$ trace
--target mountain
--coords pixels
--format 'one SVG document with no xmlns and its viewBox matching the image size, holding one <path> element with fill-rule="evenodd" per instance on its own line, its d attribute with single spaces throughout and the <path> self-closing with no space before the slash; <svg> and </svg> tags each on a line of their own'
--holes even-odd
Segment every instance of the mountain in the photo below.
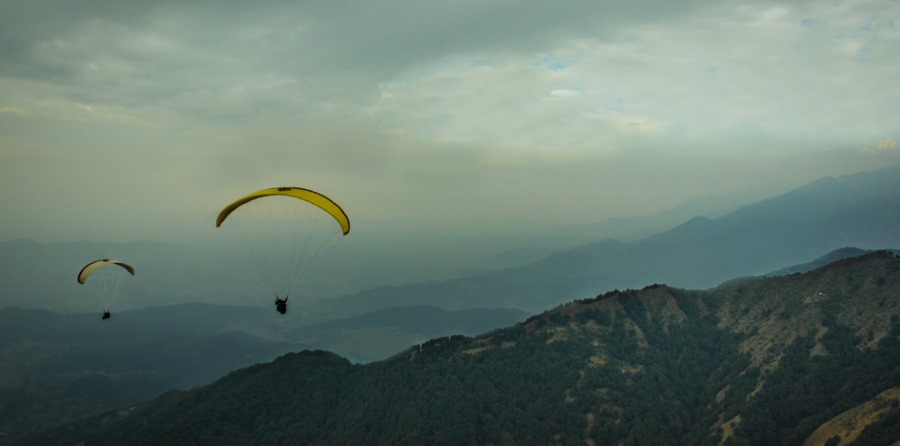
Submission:
<svg viewBox="0 0 900 446">
<path fill-rule="evenodd" d="M 791 274 L 809 271 L 843 259 L 861 256 L 876 251 L 851 247 L 845 247 L 830 252 L 810 262 L 792 266 L 765 274 L 771 276 L 775 276 Z M 896 249 L 890 249 L 885 250 L 895 255 L 900 255 L 900 250 Z"/>
<path fill-rule="evenodd" d="M 352 318 L 302 326 L 291 313 L 283 317 L 271 309 L 203 304 L 183 304 L 115 313 L 109 320 L 101 321 L 99 313 L 62 315 L 44 310 L 11 308 L 0 309 L 0 432 L 13 435 L 73 420 L 154 397 L 173 388 L 187 389 L 210 382 L 237 368 L 268 361 L 286 353 L 306 348 L 327 348 L 359 362 L 379 360 L 432 337 L 460 334 L 472 335 L 524 320 L 529 314 L 514 310 L 471 310 L 450 312 L 431 307 L 389 309 Z"/>
<path fill-rule="evenodd" d="M 743 207 L 718 218 L 697 217 L 667 231 L 632 242 L 605 240 L 558 253 L 526 266 L 504 269 L 455 279 L 376 288 L 321 302 L 318 311 L 324 314 L 346 316 L 391 307 L 427 304 L 450 310 L 484 306 L 518 308 L 536 313 L 565 301 L 591 295 L 595 290 L 633 288 L 649 283 L 664 283 L 687 288 L 707 288 L 736 277 L 763 274 L 818 257 L 827 252 L 848 246 L 870 249 L 900 246 L 900 167 L 820 180 L 782 195 Z"/>
<path fill-rule="evenodd" d="M 841 260 L 806 273 L 750 279 L 705 290 L 688 290 L 653 284 L 640 290 L 615 291 L 561 305 L 512 326 L 473 337 L 454 336 L 432 339 L 378 363 L 358 364 L 321 350 L 287 354 L 269 363 L 238 370 L 212 384 L 194 390 L 170 392 L 150 401 L 31 437 L 15 444 L 235 445 L 239 444 L 372 445 L 468 444 L 565 445 L 602 444 L 765 445 L 894 445 L 900 434 L 900 261 L 885 250 Z"/>
<path fill-rule="evenodd" d="M 716 218 L 698 217 L 654 236 L 628 242 L 604 240 L 553 254 L 533 263 L 453 279 L 382 287 L 329 299 L 310 306 L 294 305 L 286 317 L 277 317 L 268 307 L 257 317 L 254 312 L 240 312 L 230 324 L 202 323 L 213 307 L 171 306 L 133 314 L 125 309 L 187 301 L 248 302 L 246 289 L 234 286 L 244 279 L 230 276 L 220 252 L 149 242 L 114 244 L 86 242 L 44 244 L 25 240 L 0 243 L 0 307 L 16 301 L 61 312 L 93 310 L 90 315 L 68 315 L 6 307 L 0 314 L 0 431 L 12 434 L 143 400 L 166 390 L 204 384 L 234 368 L 268 360 L 297 348 L 326 349 L 349 358 L 351 363 L 375 361 L 430 338 L 453 333 L 472 335 L 525 318 L 519 310 L 498 310 L 490 316 L 494 326 L 461 324 L 475 317 L 465 312 L 475 307 L 522 308 L 533 313 L 603 290 L 637 288 L 649 283 L 667 283 L 678 288 L 705 288 L 732 278 L 775 271 L 783 275 L 816 267 L 828 258 L 804 265 L 809 259 L 848 245 L 866 251 L 883 246 L 900 246 L 900 168 L 880 171 L 822 180 Z M 122 257 L 138 265 L 124 308 L 114 307 L 114 318 L 102 326 L 88 296 L 73 277 L 87 258 Z M 352 260 L 373 267 L 366 274 L 378 277 L 382 268 L 404 269 L 388 252 L 378 251 Z M 418 237 L 404 242 L 425 252 L 420 243 L 433 237 Z M 726 282 L 723 287 L 739 287 L 755 278 Z M 509 257 L 493 265 L 517 264 Z M 780 269 L 793 264 L 802 264 L 792 271 Z M 443 321 L 434 323 L 433 314 L 442 314 Z M 539 245 L 529 256 L 550 246 Z M 480 242 L 483 238 L 452 238 Z"/>
<path fill-rule="evenodd" d="M 210 382 L 237 368 L 270 360 L 287 352 L 307 346 L 257 332 L 251 335 L 253 325 L 268 326 L 273 314 L 256 308 L 188 304 L 116 313 L 109 320 L 101 321 L 99 313 L 62 315 L 43 310 L 7 308 L 0 311 L 0 432 L 12 434 L 49 426 L 151 398 L 173 388 L 189 388 Z"/>
<path fill-rule="evenodd" d="M 686 288 L 705 288 L 739 276 L 758 275 L 812 259 L 847 245 L 869 250 L 900 246 L 900 167 L 833 178 L 825 178 L 787 193 L 722 214 L 723 204 L 710 207 L 687 207 L 660 216 L 652 223 L 629 220 L 623 224 L 642 233 L 693 208 L 710 211 L 660 233 L 640 238 L 622 231 L 622 221 L 566 225 L 547 225 L 510 221 L 429 226 L 415 221 L 355 221 L 353 233 L 328 258 L 314 265 L 293 306 L 309 306 L 306 316 L 320 320 L 348 317 L 388 308 L 429 305 L 448 310 L 472 308 L 518 308 L 530 312 L 541 311 L 564 301 L 592 295 L 596 290 L 637 287 L 659 281 Z M 100 258 L 116 258 L 134 264 L 138 273 L 123 283 L 122 298 L 112 306 L 114 311 L 190 302 L 271 307 L 270 296 L 248 270 L 248 260 L 213 238 L 189 244 L 172 244 L 148 241 L 121 244 L 92 242 L 42 243 L 26 240 L 0 241 L 0 307 L 44 308 L 59 312 L 99 311 L 104 305 L 91 299 L 89 288 L 75 284 L 74 276 L 86 262 Z M 623 242 L 610 239 L 613 235 L 625 237 Z"/>
<path fill-rule="evenodd" d="M 519 310 L 509 309 L 470 309 L 454 311 L 446 311 L 432 306 L 421 305 L 381 310 L 353 317 L 331 320 L 304 326 L 290 332 L 289 337 L 328 350 L 338 353 L 356 362 L 368 362 L 383 359 L 409 346 L 436 337 L 453 334 L 474 335 L 518 322 L 527 318 L 530 314 Z"/>
</svg>

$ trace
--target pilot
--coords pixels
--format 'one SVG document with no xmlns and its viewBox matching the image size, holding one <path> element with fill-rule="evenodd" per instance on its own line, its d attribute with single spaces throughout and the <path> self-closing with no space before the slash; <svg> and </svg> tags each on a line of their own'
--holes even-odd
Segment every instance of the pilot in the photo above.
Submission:
<svg viewBox="0 0 900 446">
<path fill-rule="evenodd" d="M 285 314 L 287 310 L 287 304 L 288 296 L 283 299 L 282 299 L 277 296 L 276 297 L 275 305 L 278 312 L 282 314 Z"/>
</svg>

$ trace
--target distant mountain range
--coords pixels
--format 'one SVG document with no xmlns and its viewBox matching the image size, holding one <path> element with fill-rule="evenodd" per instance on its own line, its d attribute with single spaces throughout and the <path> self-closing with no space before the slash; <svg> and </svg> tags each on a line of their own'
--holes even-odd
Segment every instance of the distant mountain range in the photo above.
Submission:
<svg viewBox="0 0 900 446">
<path fill-rule="evenodd" d="M 323 262 L 304 285 L 304 296 L 294 307 L 328 296 L 305 311 L 306 317 L 319 320 L 353 316 L 382 309 L 427 304 L 450 311 L 471 308 L 516 308 L 534 312 L 605 289 L 639 287 L 646 283 L 663 282 L 686 288 L 705 288 L 739 276 L 757 275 L 803 262 L 848 245 L 865 249 L 900 247 L 900 167 L 882 170 L 819 180 L 775 198 L 771 198 L 714 218 L 696 217 L 664 232 L 635 240 L 621 241 L 609 239 L 609 225 L 597 224 L 553 227 L 504 224 L 509 233 L 472 225 L 441 232 L 423 229 L 414 224 L 380 226 L 361 221 L 358 238 L 345 242 L 348 253 L 335 252 L 334 263 Z M 138 273 L 124 284 L 123 298 L 113 311 L 190 302 L 270 307 L 269 298 L 257 287 L 245 264 L 219 243 L 176 245 L 149 241 L 121 244 L 91 242 L 47 243 L 19 240 L 0 243 L 0 306 L 44 308 L 59 312 L 99 311 L 103 305 L 92 301 L 88 288 L 76 286 L 74 276 L 87 261 L 110 257 L 132 262 Z M 678 213 L 659 218 L 669 221 Z M 466 269 L 479 273 L 460 275 Z"/>
<path fill-rule="evenodd" d="M 385 308 L 425 303 L 446 309 L 458 309 L 487 306 L 520 308 L 534 313 L 566 301 L 591 295 L 599 290 L 634 288 L 650 283 L 665 283 L 687 288 L 708 288 L 735 277 L 758 275 L 808 261 L 836 249 L 851 246 L 867 249 L 900 248 L 900 167 L 835 178 L 827 177 L 785 194 L 744 207 L 718 218 L 697 217 L 665 232 L 632 242 L 606 240 L 552 255 L 529 265 L 447 280 L 377 288 L 323 302 L 318 311 L 331 315 L 357 314 Z"/>
<path fill-rule="evenodd" d="M 900 258 L 884 250 L 840 260 L 805 273 L 742 280 L 699 292 L 653 284 L 640 290 L 613 291 L 564 304 L 506 328 L 475 336 L 440 337 L 412 347 L 384 361 L 356 365 L 332 353 L 310 350 L 285 355 L 272 362 L 238 370 L 210 385 L 190 391 L 173 391 L 150 401 L 11 443 L 26 445 L 84 444 L 99 445 L 244 445 L 304 444 L 309 445 L 533 444 L 848 445 L 895 445 L 900 431 Z"/>
</svg>

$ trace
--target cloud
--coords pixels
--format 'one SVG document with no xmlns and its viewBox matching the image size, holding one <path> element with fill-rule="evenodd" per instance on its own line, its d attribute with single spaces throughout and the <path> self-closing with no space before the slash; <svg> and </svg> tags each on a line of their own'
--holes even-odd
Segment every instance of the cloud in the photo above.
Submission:
<svg viewBox="0 0 900 446">
<path fill-rule="evenodd" d="M 392 120 L 405 122 L 409 132 L 450 141 L 486 140 L 493 144 L 523 147 L 556 145 L 581 150 L 603 146 L 619 146 L 628 142 L 610 140 L 609 131 L 646 135 L 640 130 L 665 131 L 666 139 L 684 136 L 720 139 L 751 135 L 804 145 L 811 139 L 844 145 L 873 130 L 892 126 L 890 114 L 884 112 L 897 98 L 896 65 L 868 58 L 858 59 L 841 53 L 842 44 L 855 39 L 849 30 L 881 23 L 864 13 L 848 18 L 844 9 L 818 11 L 806 6 L 717 6 L 682 20 L 635 27 L 626 34 L 603 39 L 576 39 L 560 42 L 545 53 L 507 52 L 501 56 L 482 53 L 445 59 L 403 74 L 376 107 Z M 886 34 L 880 37 L 869 36 L 867 52 L 887 56 L 887 51 L 897 48 L 900 41 Z M 565 137 L 540 136 L 542 132 L 578 136 L 565 143 Z M 563 105 L 546 100 L 545 91 L 555 98 L 569 100 Z M 813 27 L 803 21 L 812 14 L 816 19 Z M 595 128 L 599 121 L 606 121 L 607 127 Z M 821 25 L 835 22 L 841 27 Z M 556 65 L 552 60 L 570 61 Z"/>
<path fill-rule="evenodd" d="M 882 164 L 896 144 L 882 143 L 881 153 L 859 158 L 856 148 L 898 133 L 894 113 L 900 94 L 898 4 L 892 1 L 723 3 L 719 2 L 480 2 L 316 2 L 108 1 L 66 2 L 38 0 L 11 4 L 0 18 L 0 166 L 4 188 L 0 201 L 17 205 L 15 228 L 28 228 L 30 218 L 50 221 L 60 213 L 88 221 L 90 212 L 125 214 L 131 228 L 160 233 L 150 221 L 201 222 L 215 204 L 263 186 L 313 184 L 351 203 L 355 212 L 374 217 L 397 215 L 447 219 L 490 218 L 502 215 L 517 218 L 594 218 L 652 212 L 705 192 L 796 186 L 817 176 Z M 135 206 L 124 190 L 105 185 L 127 182 L 153 206 Z M 534 213 L 534 201 L 556 196 L 553 212 Z M 23 184 L 31 185 L 32 201 L 11 192 Z M 95 201 L 85 209 L 70 205 L 85 195 Z M 836 154 L 837 148 L 849 149 L 856 157 Z"/>
</svg>

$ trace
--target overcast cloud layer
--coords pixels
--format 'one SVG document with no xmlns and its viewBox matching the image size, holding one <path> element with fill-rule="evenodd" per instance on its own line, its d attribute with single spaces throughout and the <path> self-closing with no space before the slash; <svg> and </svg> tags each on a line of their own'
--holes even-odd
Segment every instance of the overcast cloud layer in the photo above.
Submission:
<svg viewBox="0 0 900 446">
<path fill-rule="evenodd" d="M 760 199 L 826 175 L 840 175 L 900 164 L 900 62 L 900 2 L 889 0 L 794 2 L 739 2 L 347 1 L 343 2 L 99 1 L 74 2 L 30 0 L 7 3 L 0 18 L 0 231 L 0 238 L 127 240 L 187 238 L 212 229 L 215 213 L 232 199 L 260 188 L 288 184 L 316 189 L 341 203 L 354 219 L 413 218 L 442 221 L 508 218 L 551 221 L 590 220 L 657 212 L 697 196 L 753 191 Z"/>
</svg>

